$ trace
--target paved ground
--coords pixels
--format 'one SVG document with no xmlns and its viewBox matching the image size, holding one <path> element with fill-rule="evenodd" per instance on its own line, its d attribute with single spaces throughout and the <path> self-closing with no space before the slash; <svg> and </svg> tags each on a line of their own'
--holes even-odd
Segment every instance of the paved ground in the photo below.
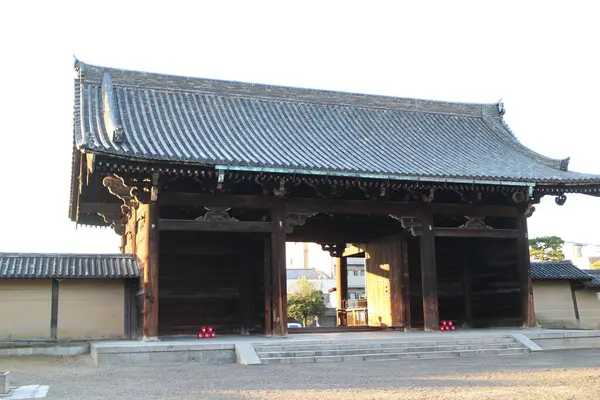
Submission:
<svg viewBox="0 0 600 400">
<path fill-rule="evenodd" d="M 544 400 L 548 399 L 577 400 L 600 398 L 600 350 L 574 350 L 538 353 L 521 356 L 407 362 L 372 362 L 250 366 L 228 365 L 207 366 L 193 365 L 177 365 L 156 367 L 96 368 L 88 357 L 63 358 L 0 358 L 0 370 L 12 370 L 13 383 L 20 385 L 35 384 L 51 385 L 47 399 L 74 400 L 108 399 L 112 400 L 187 399 L 377 399 L 495 399 Z"/>
</svg>

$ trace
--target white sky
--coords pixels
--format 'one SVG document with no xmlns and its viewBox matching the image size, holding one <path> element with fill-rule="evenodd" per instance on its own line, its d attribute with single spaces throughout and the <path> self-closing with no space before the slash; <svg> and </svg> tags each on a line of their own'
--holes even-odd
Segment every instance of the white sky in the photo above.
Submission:
<svg viewBox="0 0 600 400">
<path fill-rule="evenodd" d="M 408 2 L 392 1 L 271 1 L 173 1 L 118 1 L 36 1 L 3 2 L 0 8 L 1 61 L 0 124 L 0 170 L 2 185 L 0 200 L 1 251 L 64 252 L 117 252 L 120 238 L 108 229 L 75 228 L 68 216 L 72 130 L 73 53 L 84 62 L 121 68 L 212 78 L 440 100 L 493 103 L 502 98 L 507 110 L 505 119 L 522 143 L 545 155 L 558 158 L 571 157 L 571 170 L 600 174 L 598 111 L 600 107 L 600 63 L 597 52 L 600 29 L 595 2 L 473 1 Z M 570 195 L 564 207 L 555 206 L 553 198 L 546 198 L 529 221 L 530 236 L 557 234 L 566 239 L 599 243 L 600 198 Z"/>
</svg>

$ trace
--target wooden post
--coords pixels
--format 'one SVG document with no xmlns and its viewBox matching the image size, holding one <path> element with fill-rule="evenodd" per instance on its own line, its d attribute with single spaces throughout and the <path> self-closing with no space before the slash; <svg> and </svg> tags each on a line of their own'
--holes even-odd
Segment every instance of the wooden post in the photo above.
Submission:
<svg viewBox="0 0 600 400">
<path fill-rule="evenodd" d="M 527 221 L 525 215 L 520 215 L 517 219 L 517 227 L 519 232 L 519 236 L 516 241 L 517 250 L 517 258 L 520 282 L 522 313 L 522 323 L 523 327 L 531 327 L 535 326 L 535 315 L 533 299 L 533 294 L 531 274 L 531 268 L 529 247 L 528 238 Z"/>
<path fill-rule="evenodd" d="M 410 287 L 410 276 L 408 254 L 408 245 L 407 241 L 404 236 L 401 240 L 402 268 L 401 281 L 402 310 L 402 317 L 404 328 L 407 332 L 411 330 L 411 310 Z"/>
<path fill-rule="evenodd" d="M 272 310 L 273 306 L 272 297 L 273 290 L 272 279 L 272 274 L 271 248 L 270 237 L 264 240 L 264 289 L 265 311 L 265 330 L 264 332 L 265 336 L 273 336 L 273 317 Z"/>
<path fill-rule="evenodd" d="M 285 204 L 281 201 L 277 201 L 273 206 L 271 214 L 271 219 L 274 226 L 271 235 L 271 258 L 273 293 L 273 307 L 272 311 L 273 319 L 273 336 L 287 336 L 288 331 L 287 326 L 287 292 L 286 269 L 285 247 L 286 239 L 286 219 Z"/>
<path fill-rule="evenodd" d="M 252 314 L 254 307 L 252 292 L 253 282 L 253 270 L 255 266 L 253 258 L 249 260 L 247 255 L 252 253 L 247 249 L 245 249 L 238 258 L 238 268 L 240 268 L 238 277 L 240 310 L 240 331 L 242 335 L 249 335 L 253 320 Z"/>
<path fill-rule="evenodd" d="M 581 328 L 580 314 L 579 312 L 577 299 L 576 294 L 575 286 L 574 282 L 571 282 L 570 285 L 573 304 L 576 321 L 576 328 L 579 329 Z"/>
<path fill-rule="evenodd" d="M 421 217 L 422 224 L 421 249 L 420 248 L 421 258 L 422 290 L 423 296 L 424 331 L 432 331 L 437 329 L 439 325 L 437 286 L 436 259 L 435 258 L 435 238 L 433 230 L 433 217 L 429 212 L 425 212 Z"/>
<path fill-rule="evenodd" d="M 340 256 L 336 258 L 336 290 L 338 295 L 337 298 L 337 306 L 338 310 L 345 309 L 344 303 L 348 298 L 348 277 L 347 258 Z"/>
<path fill-rule="evenodd" d="M 468 245 L 468 247 L 464 249 L 463 273 L 462 277 L 463 281 L 465 316 L 465 323 L 467 327 L 472 327 L 473 323 L 472 306 L 472 301 L 470 280 L 469 265 L 470 260 L 469 253 L 470 250 Z M 470 242 L 467 239 L 466 242 Z"/>
<path fill-rule="evenodd" d="M 143 336 L 145 340 L 158 340 L 159 288 L 158 275 L 159 269 L 159 215 L 158 188 L 158 174 L 153 174 L 152 179 L 152 184 L 151 199 L 147 207 L 145 226 L 144 224 L 147 247 L 147 260 L 144 270 L 146 287 L 145 288 L 145 301 L 143 325 Z"/>
<path fill-rule="evenodd" d="M 51 316 L 50 323 L 51 327 L 50 332 L 50 336 L 52 340 L 56 340 L 57 338 L 58 319 L 59 305 L 59 280 L 53 278 L 51 286 Z"/>
</svg>

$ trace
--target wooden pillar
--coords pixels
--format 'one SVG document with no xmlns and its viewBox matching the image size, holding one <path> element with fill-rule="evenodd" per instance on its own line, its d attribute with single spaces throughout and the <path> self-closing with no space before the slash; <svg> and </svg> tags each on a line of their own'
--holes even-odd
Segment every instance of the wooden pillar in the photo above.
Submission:
<svg viewBox="0 0 600 400">
<path fill-rule="evenodd" d="M 422 226 L 422 234 L 420 242 L 422 284 L 423 300 L 424 326 L 424 331 L 429 331 L 436 330 L 439 326 L 438 300 L 437 289 L 437 280 L 435 250 L 435 238 L 433 228 L 433 218 L 430 212 L 426 212 L 421 216 Z"/>
<path fill-rule="evenodd" d="M 238 262 L 237 262 L 239 270 L 238 280 L 239 290 L 240 312 L 239 318 L 240 328 L 240 333 L 243 335 L 249 335 L 253 320 L 254 301 L 253 290 L 253 272 L 255 269 L 255 257 L 249 257 L 255 254 L 249 249 L 245 249 L 238 258 Z"/>
<path fill-rule="evenodd" d="M 340 256 L 336 258 L 336 290 L 338 295 L 337 298 L 337 306 L 338 310 L 345 309 L 344 303 L 348 298 L 348 277 L 347 258 Z M 338 245 L 341 250 L 344 245 Z"/>
<path fill-rule="evenodd" d="M 470 264 L 470 258 L 469 256 L 470 246 L 468 246 L 462 251 L 464 252 L 463 265 L 463 272 L 462 276 L 463 284 L 464 295 L 465 319 L 465 325 L 468 327 L 472 327 L 473 323 L 472 306 L 472 300 L 470 278 Z M 464 241 L 470 244 L 470 240 L 468 239 Z"/>
<path fill-rule="evenodd" d="M 577 297 L 576 296 L 575 283 L 571 281 L 570 285 L 573 304 L 574 308 L 574 312 L 576 320 L 576 328 L 579 329 L 581 328 L 581 324 L 580 315 L 578 307 Z"/>
<path fill-rule="evenodd" d="M 527 221 L 525 215 L 520 215 L 517 219 L 517 228 L 519 232 L 516 245 L 517 258 L 520 282 L 522 313 L 522 323 L 523 327 L 531 327 L 535 326 L 535 315 L 533 299 L 533 294 L 531 274 L 531 268 L 529 247 L 528 238 Z"/>
<path fill-rule="evenodd" d="M 273 306 L 273 300 L 272 270 L 271 249 L 271 237 L 264 240 L 264 288 L 265 310 L 265 328 L 264 332 L 265 336 L 273 336 L 273 316 L 272 312 Z"/>
<path fill-rule="evenodd" d="M 158 275 L 159 269 L 159 214 L 160 208 L 158 200 L 158 174 L 153 174 L 152 179 L 152 187 L 151 198 L 146 210 L 146 220 L 144 225 L 147 249 L 147 257 L 144 270 L 145 291 L 144 302 L 143 334 L 144 340 L 158 340 L 159 289 Z"/>
<path fill-rule="evenodd" d="M 410 275 L 408 253 L 408 244 L 406 239 L 404 236 L 401 240 L 402 267 L 401 280 L 402 312 L 403 327 L 405 331 L 411 331 L 411 310 L 410 287 Z"/>
<path fill-rule="evenodd" d="M 53 278 L 51 285 L 51 305 L 50 332 L 50 336 L 52 340 L 56 340 L 57 336 L 59 304 L 59 280 Z"/>
<path fill-rule="evenodd" d="M 273 297 L 273 305 L 272 309 L 273 323 L 273 336 L 287 336 L 288 332 L 287 325 L 287 292 L 286 269 L 285 247 L 286 239 L 286 219 L 285 204 L 281 201 L 276 201 L 272 208 L 271 219 L 274 225 L 271 235 L 271 260 Z"/>
</svg>

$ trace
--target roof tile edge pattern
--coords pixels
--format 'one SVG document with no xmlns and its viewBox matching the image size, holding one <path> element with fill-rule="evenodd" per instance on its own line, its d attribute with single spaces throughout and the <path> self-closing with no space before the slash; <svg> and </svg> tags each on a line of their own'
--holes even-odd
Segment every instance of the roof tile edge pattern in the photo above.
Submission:
<svg viewBox="0 0 600 400">
<path fill-rule="evenodd" d="M 222 81 L 166 75 L 93 66 L 76 61 L 80 85 L 94 84 L 106 88 L 105 76 L 110 76 L 110 87 L 131 87 L 164 91 L 174 91 L 180 93 L 193 91 L 234 98 L 246 97 L 253 100 L 285 101 L 299 104 L 310 102 L 340 107 L 350 107 L 354 110 L 381 108 L 409 113 L 444 115 L 452 115 L 458 118 L 471 118 L 483 121 L 499 140 L 506 144 L 512 151 L 529 160 L 522 169 L 540 168 L 539 176 L 511 176 L 512 171 L 500 174 L 471 173 L 431 174 L 415 171 L 402 171 L 401 167 L 391 173 L 373 168 L 361 171 L 360 167 L 350 168 L 316 166 L 312 165 L 308 168 L 297 168 L 298 162 L 278 165 L 261 161 L 253 162 L 249 159 L 232 160 L 207 157 L 203 159 L 192 152 L 185 156 L 186 151 L 146 152 L 139 148 L 129 151 L 127 145 L 122 146 L 110 141 L 111 132 L 93 134 L 82 129 L 85 123 L 83 114 L 85 110 L 76 110 L 74 131 L 78 147 L 102 154 L 140 161 L 157 161 L 180 162 L 213 167 L 224 170 L 237 170 L 274 173 L 309 174 L 397 180 L 410 180 L 439 182 L 492 184 L 530 186 L 547 183 L 574 184 L 600 184 L 600 176 L 567 172 L 568 158 L 562 160 L 549 158 L 537 153 L 520 143 L 502 119 L 503 112 L 498 104 L 454 103 L 359 94 Z M 115 103 L 98 100 L 95 114 L 106 114 L 106 108 Z M 75 102 L 82 107 L 89 95 L 84 97 L 84 90 L 75 90 L 75 96 L 79 92 L 82 97 Z M 199 134 L 195 133 L 178 145 L 183 150 L 191 138 L 197 141 Z M 173 106 L 165 100 L 164 107 L 173 110 Z M 283 159 L 290 154 L 274 154 Z M 191 118 L 177 113 L 177 118 Z M 547 167 L 556 173 L 541 169 Z"/>
</svg>

